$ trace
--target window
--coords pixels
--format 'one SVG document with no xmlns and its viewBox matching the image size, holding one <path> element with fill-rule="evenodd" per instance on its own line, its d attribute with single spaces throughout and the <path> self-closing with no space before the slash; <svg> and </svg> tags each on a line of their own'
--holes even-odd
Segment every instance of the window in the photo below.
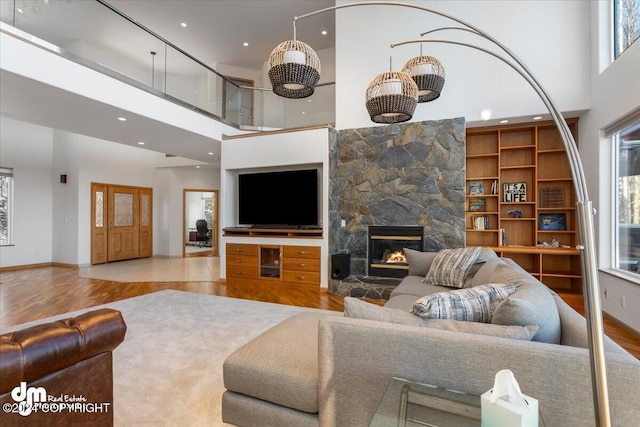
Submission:
<svg viewBox="0 0 640 427">
<path fill-rule="evenodd" d="M 615 151 L 617 167 L 616 210 L 616 224 L 617 254 L 615 262 L 616 268 L 640 274 L 640 121 L 614 134 Z"/>
<path fill-rule="evenodd" d="M 12 215 L 13 193 L 13 169 L 0 167 L 0 245 L 8 245 L 12 244 Z"/>
<path fill-rule="evenodd" d="M 640 0 L 614 0 L 614 57 L 618 58 L 626 48 L 628 48 L 640 35 Z"/>
</svg>

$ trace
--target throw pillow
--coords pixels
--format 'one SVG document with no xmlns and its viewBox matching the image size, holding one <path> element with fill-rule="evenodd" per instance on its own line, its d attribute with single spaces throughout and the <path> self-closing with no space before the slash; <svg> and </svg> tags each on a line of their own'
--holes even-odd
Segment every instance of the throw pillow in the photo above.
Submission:
<svg viewBox="0 0 640 427">
<path fill-rule="evenodd" d="M 516 286 L 507 284 L 487 284 L 469 288 L 456 290 L 448 292 L 441 292 L 418 299 L 414 304 L 411 312 L 425 319 L 450 319 L 486 323 L 490 323 L 496 306 L 516 291 Z"/>
<path fill-rule="evenodd" d="M 459 288 L 463 288 L 468 271 L 475 262 L 481 251 L 481 247 L 475 247 L 471 248 L 445 249 L 438 252 L 425 278 L 425 283 L 429 285 Z"/>
<path fill-rule="evenodd" d="M 408 275 L 423 276 L 425 277 L 431 266 L 433 261 L 437 254 L 437 252 L 423 252 L 407 248 L 403 248 L 403 251 L 406 257 L 409 268 Z"/>
<path fill-rule="evenodd" d="M 424 319 L 402 310 L 386 308 L 360 300 L 356 298 L 346 297 L 344 300 L 344 313 L 345 317 L 355 318 L 390 323 L 421 327 L 481 335 L 515 339 L 522 340 L 531 340 L 539 328 L 536 326 L 516 326 L 500 325 L 472 322 L 437 319 Z"/>
</svg>

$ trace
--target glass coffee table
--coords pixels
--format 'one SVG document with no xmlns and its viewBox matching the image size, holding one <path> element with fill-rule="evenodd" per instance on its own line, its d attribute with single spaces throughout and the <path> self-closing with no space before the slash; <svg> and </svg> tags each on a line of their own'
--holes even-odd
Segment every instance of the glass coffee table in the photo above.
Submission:
<svg viewBox="0 0 640 427">
<path fill-rule="evenodd" d="M 480 426 L 481 415 L 480 396 L 467 394 L 418 383 L 394 377 L 388 384 L 384 394 L 368 427 L 413 427 L 422 426 L 445 427 L 449 426 L 462 427 Z"/>
</svg>

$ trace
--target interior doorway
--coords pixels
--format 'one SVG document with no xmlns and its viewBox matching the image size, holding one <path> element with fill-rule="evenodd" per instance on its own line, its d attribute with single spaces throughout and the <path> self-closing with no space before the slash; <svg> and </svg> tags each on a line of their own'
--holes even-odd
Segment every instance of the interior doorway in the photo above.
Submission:
<svg viewBox="0 0 640 427">
<path fill-rule="evenodd" d="M 91 198 L 92 202 L 91 213 L 91 263 L 95 265 L 115 261 L 151 257 L 153 245 L 152 238 L 153 234 L 152 221 L 152 188 L 91 183 Z"/>
<path fill-rule="evenodd" d="M 208 189 L 183 189 L 183 257 L 204 256 L 218 256 L 218 190 Z"/>
</svg>

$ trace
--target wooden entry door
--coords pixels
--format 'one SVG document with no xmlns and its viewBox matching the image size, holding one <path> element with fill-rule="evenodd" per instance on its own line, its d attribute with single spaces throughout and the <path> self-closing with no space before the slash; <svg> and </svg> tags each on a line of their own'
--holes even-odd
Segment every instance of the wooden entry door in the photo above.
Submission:
<svg viewBox="0 0 640 427">
<path fill-rule="evenodd" d="M 92 183 L 92 231 L 91 236 L 92 264 L 98 264 L 108 262 L 152 256 L 152 189 L 134 187 Z"/>
</svg>

